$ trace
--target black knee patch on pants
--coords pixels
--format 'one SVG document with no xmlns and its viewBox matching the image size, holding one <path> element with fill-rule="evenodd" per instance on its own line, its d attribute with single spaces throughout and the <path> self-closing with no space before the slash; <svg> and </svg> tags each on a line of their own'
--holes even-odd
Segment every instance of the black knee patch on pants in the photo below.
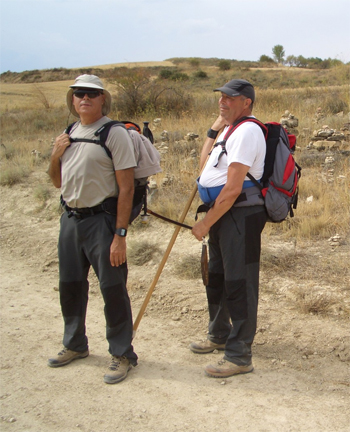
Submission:
<svg viewBox="0 0 350 432">
<path fill-rule="evenodd" d="M 220 304 L 222 296 L 222 293 L 224 281 L 224 274 L 212 273 L 209 272 L 209 282 L 207 288 L 206 286 L 207 297 L 209 304 Z"/>
<path fill-rule="evenodd" d="M 265 211 L 261 211 L 263 212 L 256 213 L 246 217 L 245 224 L 245 263 L 248 264 L 255 263 L 259 262 L 260 258 L 261 243 L 260 239 L 260 235 L 265 225 L 266 221 L 266 215 Z"/>
<path fill-rule="evenodd" d="M 60 282 L 59 285 L 60 298 L 62 313 L 64 317 L 79 316 L 83 316 L 85 312 L 88 295 L 88 288 L 87 284 L 82 282 L 77 281 L 75 282 Z"/>
<path fill-rule="evenodd" d="M 107 326 L 111 328 L 115 327 L 127 321 L 128 319 L 128 300 L 125 293 L 124 288 L 122 284 L 119 284 L 103 289 L 103 295 L 105 303 L 105 314 Z"/>
<path fill-rule="evenodd" d="M 235 281 L 225 281 L 225 285 L 227 294 L 227 305 L 230 315 L 232 321 L 247 319 L 248 315 L 248 306 L 247 297 L 246 284 L 245 280 L 237 280 Z"/>
</svg>

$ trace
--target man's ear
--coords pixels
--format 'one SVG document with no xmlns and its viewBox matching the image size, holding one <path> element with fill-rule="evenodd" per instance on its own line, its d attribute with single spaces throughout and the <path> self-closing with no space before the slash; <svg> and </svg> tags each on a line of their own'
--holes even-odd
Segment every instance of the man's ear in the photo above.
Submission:
<svg viewBox="0 0 350 432">
<path fill-rule="evenodd" d="M 244 102 L 245 102 L 245 107 L 246 109 L 250 107 L 252 103 L 252 100 L 250 98 L 246 98 Z"/>
</svg>

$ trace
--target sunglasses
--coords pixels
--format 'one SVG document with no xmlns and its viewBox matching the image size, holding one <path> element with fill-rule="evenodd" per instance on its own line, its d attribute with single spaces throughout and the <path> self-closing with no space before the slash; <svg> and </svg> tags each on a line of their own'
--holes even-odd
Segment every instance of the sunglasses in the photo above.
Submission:
<svg viewBox="0 0 350 432">
<path fill-rule="evenodd" d="M 84 90 L 80 89 L 82 90 L 75 90 L 73 93 L 73 95 L 80 99 L 83 99 L 85 95 L 87 95 L 89 99 L 93 99 L 100 96 L 100 95 L 104 93 L 98 90 Z"/>
</svg>

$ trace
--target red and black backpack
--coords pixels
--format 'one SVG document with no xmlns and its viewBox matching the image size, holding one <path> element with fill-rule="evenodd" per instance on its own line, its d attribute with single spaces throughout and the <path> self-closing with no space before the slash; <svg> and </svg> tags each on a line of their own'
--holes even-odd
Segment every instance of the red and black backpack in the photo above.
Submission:
<svg viewBox="0 0 350 432">
<path fill-rule="evenodd" d="M 281 222 L 287 218 L 287 216 L 294 217 L 293 209 L 296 209 L 298 198 L 298 183 L 301 176 L 301 168 L 295 161 L 293 156 L 296 143 L 296 136 L 288 133 L 281 124 L 273 122 L 263 123 L 252 117 L 242 117 L 229 127 L 226 133 L 223 141 L 216 143 L 216 145 L 221 145 L 222 149 L 221 155 L 227 152 L 225 146 L 230 135 L 242 124 L 246 122 L 253 122 L 260 126 L 264 135 L 266 142 L 266 152 L 263 175 L 259 182 L 249 172 L 247 175 L 254 184 L 259 187 L 264 198 L 265 204 L 270 222 Z"/>
</svg>

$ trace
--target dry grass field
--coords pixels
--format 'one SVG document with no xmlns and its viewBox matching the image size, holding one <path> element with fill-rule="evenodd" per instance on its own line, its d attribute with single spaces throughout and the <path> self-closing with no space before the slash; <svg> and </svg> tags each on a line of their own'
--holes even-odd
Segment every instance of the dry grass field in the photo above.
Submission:
<svg viewBox="0 0 350 432">
<path fill-rule="evenodd" d="M 14 113 L 29 109 L 31 110 L 35 109 L 39 110 L 46 109 L 48 104 L 49 109 L 59 108 L 65 106 L 65 95 L 68 87 L 72 82 L 72 80 L 63 80 L 65 81 L 33 83 L 32 84 L 22 83 L 1 83 L 1 100 L 0 113 Z"/>
<path fill-rule="evenodd" d="M 199 65 L 209 75 L 203 80 L 191 76 L 196 69 L 186 61 L 171 63 L 190 77 L 187 81 L 165 83 L 192 102 L 176 111 L 145 111 L 131 119 L 139 123 L 148 120 L 162 155 L 163 172 L 151 179 L 157 184 L 157 192 L 149 199 L 149 208 L 176 219 L 181 213 L 194 186 L 198 168 L 198 156 L 205 134 L 217 112 L 217 98 L 212 89 L 233 77 L 247 78 L 256 84 L 257 100 L 254 114 L 263 121 L 278 121 L 287 109 L 299 120 L 296 158 L 302 167 L 299 203 L 294 218 L 279 224 L 267 224 L 263 236 L 260 303 L 257 333 L 253 348 L 255 370 L 252 374 L 221 380 L 205 378 L 202 366 L 219 357 L 217 353 L 197 357 L 187 349 L 191 340 L 205 337 L 207 326 L 206 300 L 199 270 L 201 244 L 186 230 L 181 230 L 133 341 L 140 363 L 122 384 L 108 387 L 101 381 L 109 360 L 104 337 L 103 302 L 95 275 L 91 272 L 87 324 L 91 354 L 87 359 L 56 370 L 46 367 L 46 358 L 60 350 L 62 325 L 57 290 L 57 238 L 59 227 L 59 191 L 53 188 L 46 173 L 53 139 L 72 121 L 65 104 L 66 91 L 72 80 L 25 82 L 18 76 L 1 83 L 0 216 L 1 260 L 0 264 L 1 337 L 0 374 L 0 428 L 4 431 L 83 432 L 128 431 L 152 432 L 165 429 L 170 432 L 190 431 L 323 432 L 348 432 L 350 392 L 349 368 L 350 356 L 349 329 L 350 306 L 349 249 L 350 168 L 349 163 L 349 80 L 347 67 L 328 71 L 311 71 L 283 68 L 221 71 L 211 65 Z M 174 230 L 173 226 L 151 217 L 146 225 L 136 221 L 129 229 L 129 291 L 135 318 L 141 306 Z M 309 146 L 313 132 L 326 125 L 346 135 L 340 145 L 318 150 Z M 116 102 L 110 117 L 124 118 L 121 89 L 116 78 L 104 79 Z M 150 64 L 150 83 L 164 84 L 158 76 L 163 65 Z M 199 200 L 196 196 L 185 221 L 191 226 Z M 324 116 L 316 122 L 315 112 L 319 106 Z M 184 138 L 189 132 L 199 136 L 193 140 Z M 167 130 L 168 141 L 163 140 Z"/>
<path fill-rule="evenodd" d="M 140 68 L 161 67 L 174 67 L 175 65 L 170 61 L 148 61 L 144 62 L 135 62 L 119 63 L 104 65 L 94 66 L 94 68 L 98 68 L 104 70 L 108 69 L 121 67 L 134 68 Z"/>
</svg>

